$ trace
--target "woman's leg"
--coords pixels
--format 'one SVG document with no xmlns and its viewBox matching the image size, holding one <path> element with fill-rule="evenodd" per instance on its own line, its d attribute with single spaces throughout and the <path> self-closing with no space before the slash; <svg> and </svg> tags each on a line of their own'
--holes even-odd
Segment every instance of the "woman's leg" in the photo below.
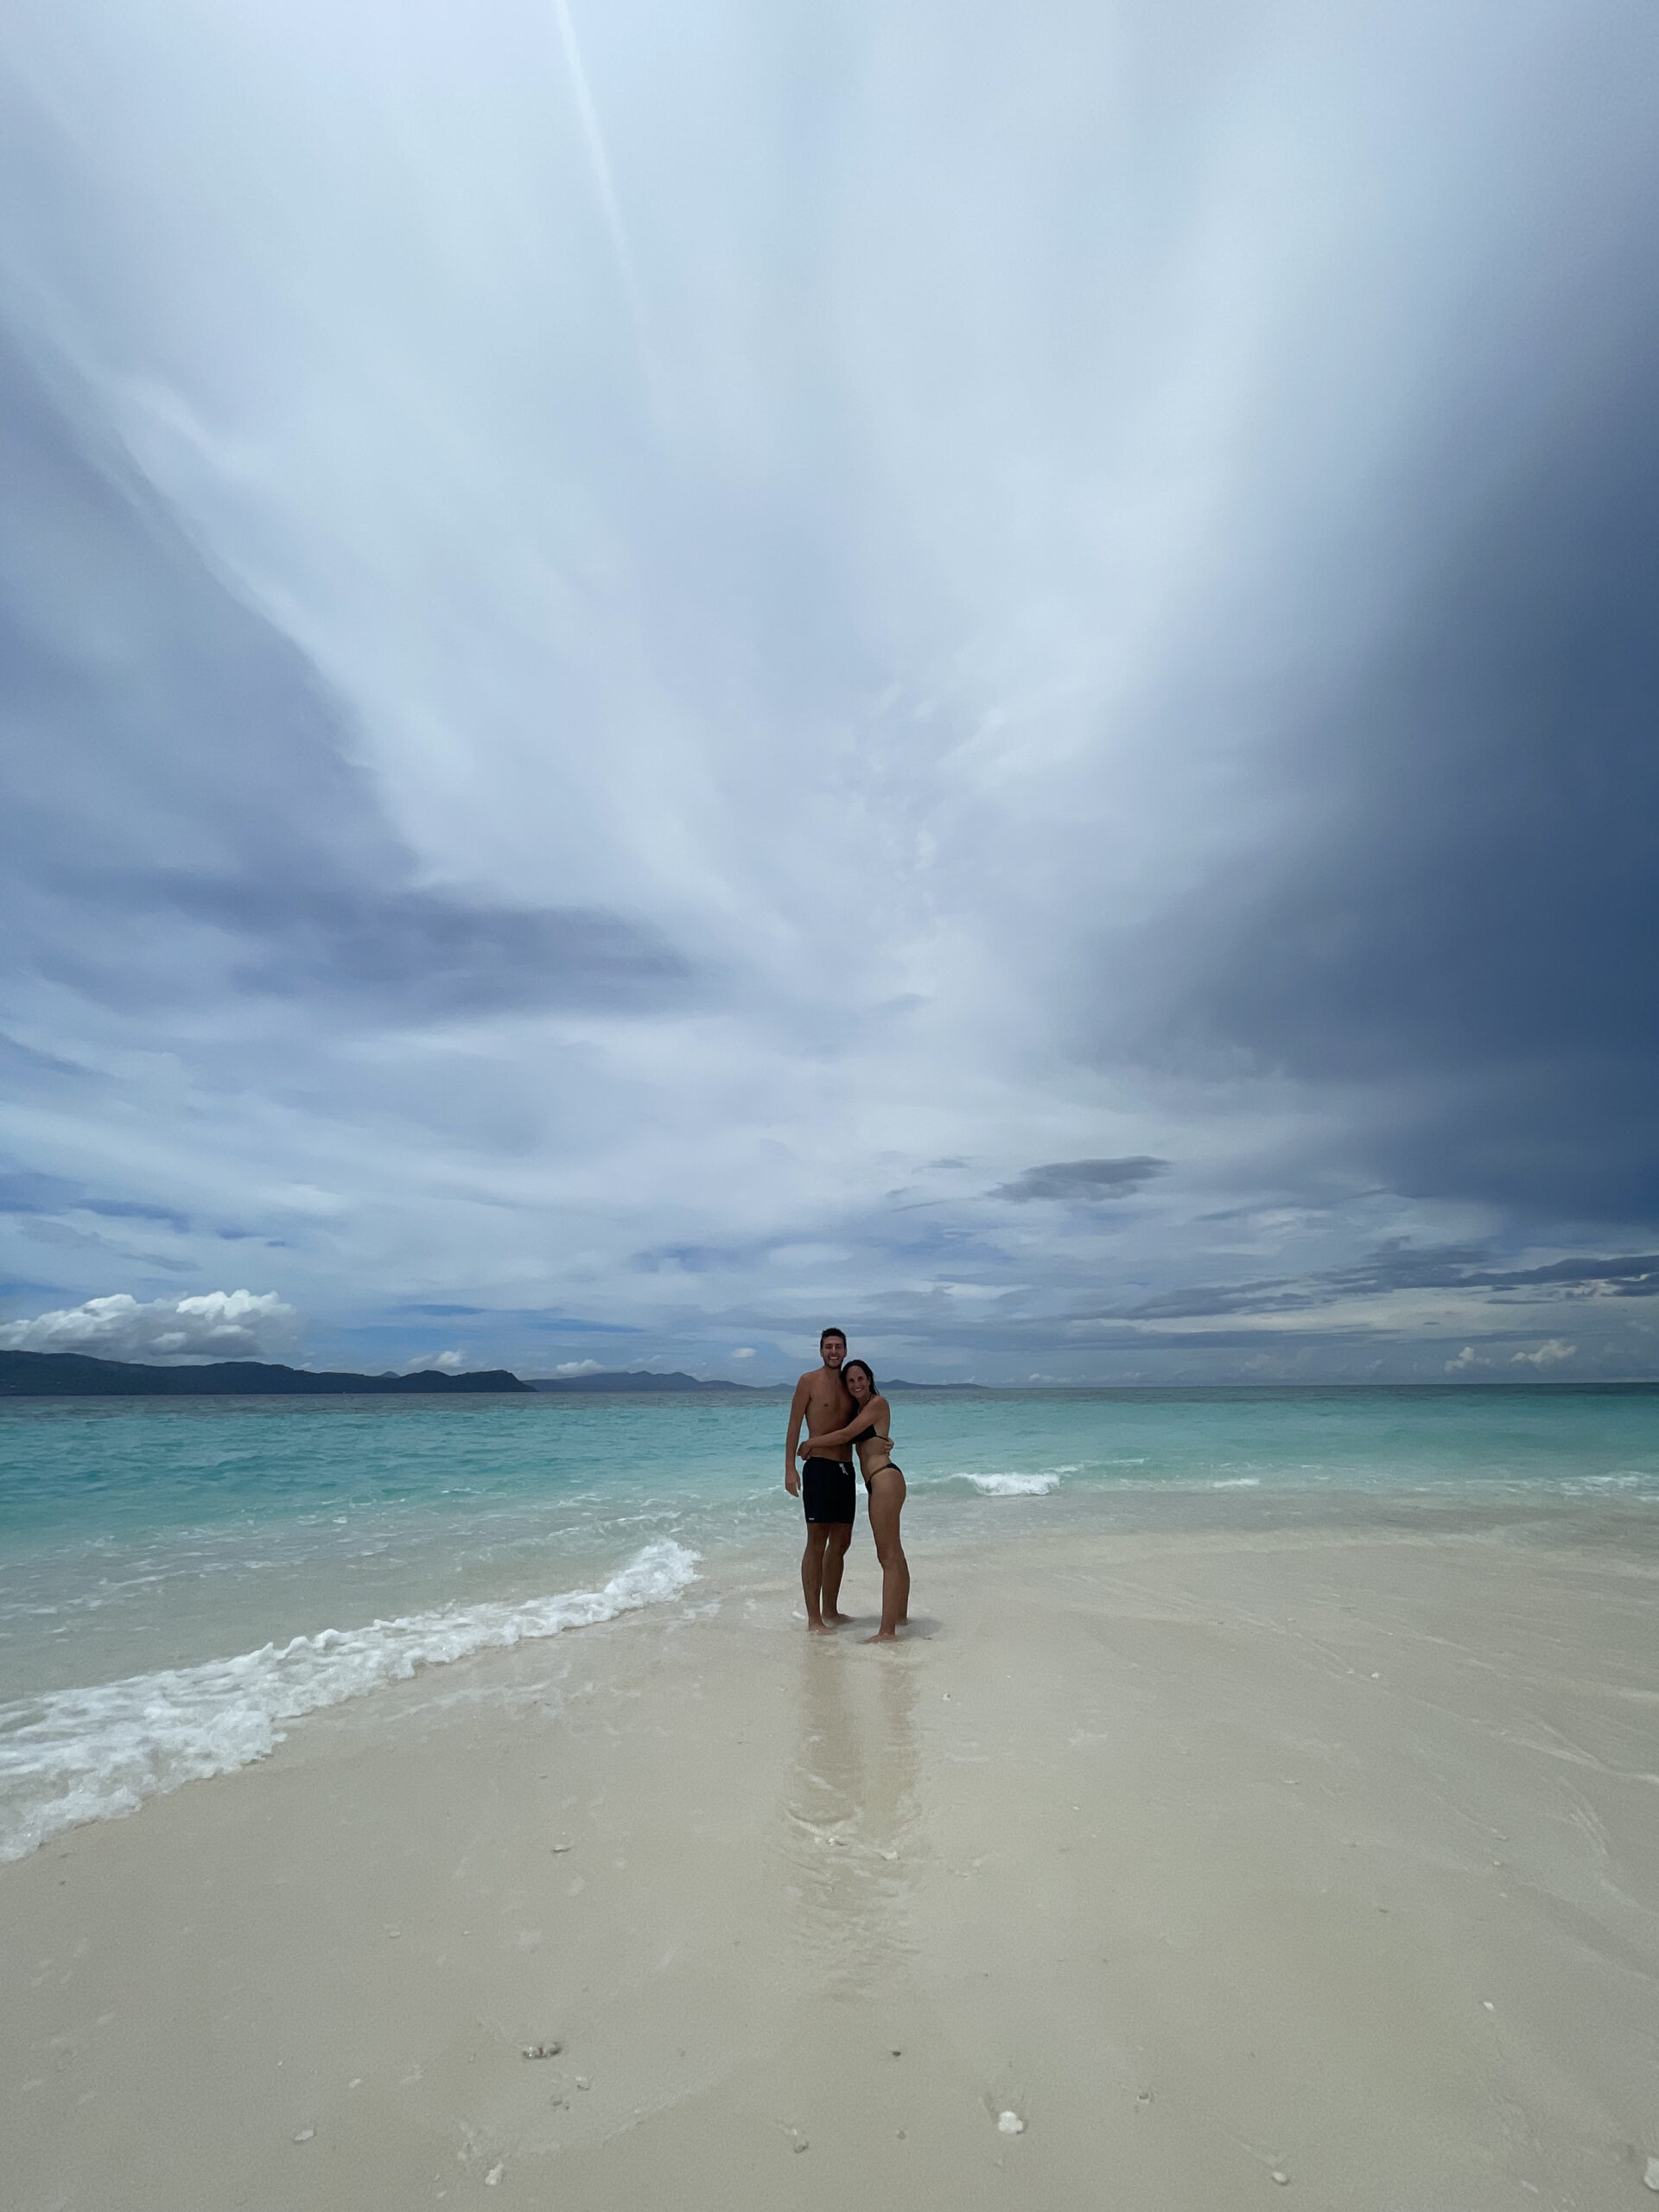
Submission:
<svg viewBox="0 0 1659 2212">
<path fill-rule="evenodd" d="M 896 1468 L 883 1468 L 870 1479 L 868 1509 L 871 1529 L 883 1577 L 881 1625 L 874 1640 L 893 1639 L 898 1626 L 907 1620 L 910 1575 L 899 1535 L 900 1516 L 906 1496 L 905 1478 Z"/>
</svg>

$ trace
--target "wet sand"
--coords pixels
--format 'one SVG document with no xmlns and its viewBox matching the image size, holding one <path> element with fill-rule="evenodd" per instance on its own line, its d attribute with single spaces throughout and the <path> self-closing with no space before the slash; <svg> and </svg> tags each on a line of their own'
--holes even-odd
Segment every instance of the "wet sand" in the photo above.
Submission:
<svg viewBox="0 0 1659 2212">
<path fill-rule="evenodd" d="M 16 2212 L 206 2212 L 522 2204 L 554 2207 L 1134 2207 L 1143 2212 L 1286 2201 L 1382 2212 L 1637 2206 L 1659 2139 L 1659 1568 L 1653 1543 L 1586 1522 L 1393 1528 L 1377 1520 L 1056 1537 L 1023 1503 L 1002 1545 L 917 1556 L 917 1635 L 894 1649 L 805 1637 L 791 1560 L 709 1571 L 680 1606 L 449 1668 L 299 1725 L 271 1760 L 72 1834 L 0 1872 L 0 2130 Z M 861 1543 L 849 1596 L 872 1605 L 876 1576 Z"/>
</svg>

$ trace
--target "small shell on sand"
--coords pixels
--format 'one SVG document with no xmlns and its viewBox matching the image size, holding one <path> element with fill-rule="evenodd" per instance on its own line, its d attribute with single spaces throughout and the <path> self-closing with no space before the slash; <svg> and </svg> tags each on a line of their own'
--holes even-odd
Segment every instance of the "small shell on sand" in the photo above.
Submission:
<svg viewBox="0 0 1659 2212">
<path fill-rule="evenodd" d="M 1649 2156 L 1646 2161 L 1643 2179 L 1645 2187 L 1650 2191 L 1659 2194 L 1659 2157 Z"/>
<path fill-rule="evenodd" d="M 522 2047 L 522 2056 L 528 2061 L 537 2061 L 551 2059 L 560 2055 L 563 2048 L 562 2042 L 556 2040 L 543 2044 L 540 2043 Z"/>
<path fill-rule="evenodd" d="M 496 2163 L 484 2177 L 484 2185 L 493 2187 L 498 2185 L 503 2177 L 505 2171 L 505 2161 Z"/>
<path fill-rule="evenodd" d="M 308 2142 L 314 2139 L 315 2133 L 315 2127 L 307 2127 L 296 2133 L 291 2139 L 298 2145 Z"/>
<path fill-rule="evenodd" d="M 1025 2132 L 1027 2124 L 1024 2118 L 1011 2109 L 1003 2111 L 998 2115 L 997 2126 L 1000 2132 L 1005 2134 L 1016 2135 Z"/>
<path fill-rule="evenodd" d="M 1283 2169 L 1271 2169 L 1270 2177 L 1274 2183 L 1281 2186 L 1288 2186 L 1290 2176 Z"/>
<path fill-rule="evenodd" d="M 804 2139 L 798 2139 L 793 2145 L 793 2150 L 797 2154 L 805 2152 L 810 2147 L 809 2143 Z"/>
</svg>

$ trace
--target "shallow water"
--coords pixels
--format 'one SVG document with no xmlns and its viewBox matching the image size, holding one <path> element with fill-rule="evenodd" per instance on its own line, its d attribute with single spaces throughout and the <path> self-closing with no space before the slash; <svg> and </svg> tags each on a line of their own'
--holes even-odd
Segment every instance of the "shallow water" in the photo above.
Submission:
<svg viewBox="0 0 1659 2212">
<path fill-rule="evenodd" d="M 48 1401 L 8 1405 L 0 1425 L 0 1855 L 13 1855 L 70 1821 L 125 1810 L 153 1791 L 264 1755 L 290 1719 L 477 1649 L 680 1599 L 697 1573 L 760 1551 L 792 1566 L 799 1521 L 781 1488 L 783 1399 L 735 1394 L 697 1399 L 518 1397 L 454 1400 Z M 1144 1526 L 1174 1516 L 1238 1527 L 1264 1513 L 1303 1516 L 1357 1505 L 1425 1515 L 1530 1506 L 1646 1518 L 1659 1502 L 1659 1396 L 1647 1393 L 1376 1389 L 1282 1392 L 900 1394 L 894 1400 L 895 1451 L 911 1488 L 906 1540 L 922 1573 L 928 1543 L 991 1541 L 1024 1529 Z"/>
</svg>

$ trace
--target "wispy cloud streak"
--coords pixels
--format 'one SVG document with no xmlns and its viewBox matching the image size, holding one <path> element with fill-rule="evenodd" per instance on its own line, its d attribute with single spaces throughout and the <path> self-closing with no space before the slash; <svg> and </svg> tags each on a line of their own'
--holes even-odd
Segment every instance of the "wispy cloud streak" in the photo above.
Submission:
<svg viewBox="0 0 1659 2212">
<path fill-rule="evenodd" d="M 614 252 L 618 273 L 634 331 L 648 370 L 655 367 L 649 320 L 620 209 L 605 138 L 584 62 L 569 0 L 551 0 L 596 191 Z"/>
</svg>

